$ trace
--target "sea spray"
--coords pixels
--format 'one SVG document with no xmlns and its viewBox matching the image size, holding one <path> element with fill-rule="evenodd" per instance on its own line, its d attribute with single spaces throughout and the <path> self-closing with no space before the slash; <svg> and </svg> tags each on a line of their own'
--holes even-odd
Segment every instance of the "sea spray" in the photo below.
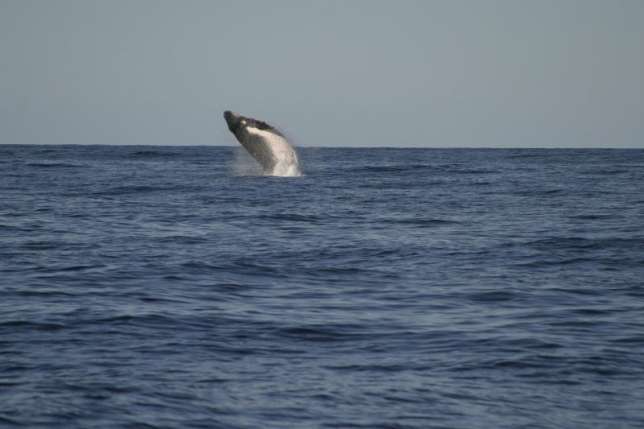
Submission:
<svg viewBox="0 0 644 429">
<path fill-rule="evenodd" d="M 260 164 L 255 161 L 247 151 L 240 147 L 234 149 L 231 169 L 233 176 L 264 176 L 287 177 L 299 177 L 303 175 L 297 155 L 293 158 L 289 157 L 278 159 L 271 171 L 263 171 Z"/>
<path fill-rule="evenodd" d="M 246 151 L 241 148 L 236 148 L 234 151 L 231 169 L 234 176 L 263 176 L 286 177 L 298 177 L 303 176 L 298 159 L 292 160 L 284 160 L 277 162 L 271 171 L 263 171 L 261 167 Z"/>
<path fill-rule="evenodd" d="M 264 174 L 260 165 L 252 158 L 248 152 L 241 147 L 234 148 L 231 168 L 233 176 L 260 176 Z"/>
</svg>

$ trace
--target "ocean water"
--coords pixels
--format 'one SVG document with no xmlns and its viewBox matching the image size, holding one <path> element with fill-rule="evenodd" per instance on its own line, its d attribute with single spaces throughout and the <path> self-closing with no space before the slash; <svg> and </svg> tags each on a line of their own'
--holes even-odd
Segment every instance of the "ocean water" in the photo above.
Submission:
<svg viewBox="0 0 644 429">
<path fill-rule="evenodd" d="M 644 150 L 299 149 L 304 176 L 288 178 L 237 175 L 235 147 L 10 146 L 0 146 L 0 427 L 76 428 L 644 428 Z"/>
</svg>

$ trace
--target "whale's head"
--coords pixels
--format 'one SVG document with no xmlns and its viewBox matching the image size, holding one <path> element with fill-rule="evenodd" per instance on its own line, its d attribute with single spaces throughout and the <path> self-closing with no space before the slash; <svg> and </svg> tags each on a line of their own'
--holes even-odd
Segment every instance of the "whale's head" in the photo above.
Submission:
<svg viewBox="0 0 644 429">
<path fill-rule="evenodd" d="M 254 129 L 257 131 L 264 131 L 279 136 L 284 137 L 282 133 L 278 130 L 265 122 L 248 117 L 243 116 L 231 111 L 227 110 L 224 113 L 224 119 L 226 120 L 229 130 L 239 138 L 244 131 L 252 131 Z"/>
<path fill-rule="evenodd" d="M 232 133 L 236 134 L 239 128 L 243 123 L 244 118 L 240 115 L 228 110 L 224 112 L 224 117 L 227 123 L 229 129 Z"/>
</svg>

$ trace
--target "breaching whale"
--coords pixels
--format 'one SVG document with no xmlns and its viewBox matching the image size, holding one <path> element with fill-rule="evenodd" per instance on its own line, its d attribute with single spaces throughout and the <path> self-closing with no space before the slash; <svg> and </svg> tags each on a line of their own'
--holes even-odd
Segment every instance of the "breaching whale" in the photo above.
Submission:
<svg viewBox="0 0 644 429">
<path fill-rule="evenodd" d="M 288 142 L 282 133 L 265 122 L 237 114 L 230 111 L 225 111 L 224 116 L 229 129 L 235 136 L 239 142 L 262 167 L 264 174 L 279 176 L 301 176 L 297 154 L 294 149 Z"/>
</svg>

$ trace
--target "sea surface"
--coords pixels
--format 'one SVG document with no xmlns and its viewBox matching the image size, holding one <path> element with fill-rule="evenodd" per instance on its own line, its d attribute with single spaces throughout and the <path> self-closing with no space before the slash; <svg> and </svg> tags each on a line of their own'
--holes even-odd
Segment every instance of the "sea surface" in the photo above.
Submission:
<svg viewBox="0 0 644 429">
<path fill-rule="evenodd" d="M 82 146 L 22 146 L 0 145 L 0 428 L 644 428 L 644 150 L 299 149 L 304 176 L 292 178 L 239 175 L 237 147 Z"/>
</svg>

